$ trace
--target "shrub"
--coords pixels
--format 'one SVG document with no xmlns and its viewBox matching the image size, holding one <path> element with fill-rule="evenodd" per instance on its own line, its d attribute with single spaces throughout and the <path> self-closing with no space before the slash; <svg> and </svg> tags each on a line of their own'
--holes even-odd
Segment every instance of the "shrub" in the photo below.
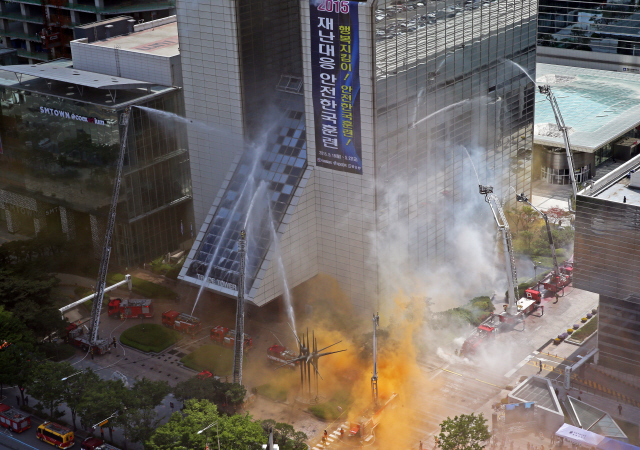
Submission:
<svg viewBox="0 0 640 450">
<path fill-rule="evenodd" d="M 124 344 L 145 352 L 151 352 L 158 353 L 177 342 L 182 337 L 180 333 L 176 331 L 157 324 L 138 324 L 124 331 L 120 337 L 120 341 Z"/>
<path fill-rule="evenodd" d="M 275 401 L 285 402 L 287 399 L 288 393 L 287 389 L 281 387 L 277 387 L 270 384 L 265 384 L 256 387 L 256 392 L 261 395 Z"/>
<path fill-rule="evenodd" d="M 179 274 L 183 266 L 184 262 L 184 260 L 178 264 L 174 265 L 170 270 L 168 270 L 165 276 L 170 279 L 177 280 Z"/>
<path fill-rule="evenodd" d="M 207 344 L 198 348 L 181 359 L 181 361 L 185 366 L 197 371 L 207 370 L 215 375 L 222 376 L 228 375 L 232 373 L 233 363 L 233 350 L 216 344 Z"/>
<path fill-rule="evenodd" d="M 334 420 L 341 416 L 342 413 L 346 414 L 353 401 L 349 393 L 343 391 L 339 391 L 329 400 L 327 402 L 311 406 L 308 410 L 317 417 L 323 420 Z M 343 412 L 339 411 L 338 407 L 342 408 Z"/>
<path fill-rule="evenodd" d="M 174 291 L 168 288 L 136 277 L 132 277 L 132 288 L 135 293 L 145 298 L 157 299 L 158 298 L 163 298 L 171 300 L 175 300 L 178 298 L 178 294 Z M 124 280 L 125 276 L 119 273 L 107 276 L 108 284 L 112 284 Z"/>
</svg>

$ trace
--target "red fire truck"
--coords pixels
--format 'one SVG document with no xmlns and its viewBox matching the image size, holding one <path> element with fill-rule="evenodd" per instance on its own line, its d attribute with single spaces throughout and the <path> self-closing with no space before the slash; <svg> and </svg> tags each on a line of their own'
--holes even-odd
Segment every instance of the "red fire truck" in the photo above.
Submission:
<svg viewBox="0 0 640 450">
<path fill-rule="evenodd" d="M 105 340 L 100 340 L 92 345 L 87 337 L 85 339 L 84 332 L 84 328 L 73 323 L 71 323 L 66 328 L 66 336 L 65 341 L 70 344 L 80 348 L 84 351 L 88 352 L 91 348 L 94 354 L 99 355 L 109 352 L 111 348 L 110 343 Z"/>
<path fill-rule="evenodd" d="M 20 433 L 30 428 L 31 426 L 31 420 L 30 415 L 4 404 L 0 403 L 0 425 L 14 432 Z"/>
<path fill-rule="evenodd" d="M 93 436 L 88 436 L 81 444 L 80 449 L 83 450 L 120 450 L 120 449 L 110 445 L 106 443 L 101 439 Z"/>
<path fill-rule="evenodd" d="M 168 310 L 162 314 L 162 324 L 167 327 L 172 328 L 180 332 L 191 335 L 195 335 L 200 330 L 202 325 L 200 319 L 196 317 L 187 314 L 172 310 Z"/>
<path fill-rule="evenodd" d="M 216 342 L 226 347 L 233 348 L 235 344 L 235 330 L 231 330 L 225 327 L 221 326 L 216 326 L 210 330 L 210 337 L 211 341 Z M 244 336 L 244 351 L 249 350 L 252 346 L 252 339 L 249 335 L 245 333 Z"/>
<path fill-rule="evenodd" d="M 267 357 L 269 361 L 273 364 L 282 365 L 286 364 L 292 368 L 295 368 L 298 364 L 298 362 L 291 362 L 299 356 L 282 345 L 274 344 L 267 349 Z"/>
<path fill-rule="evenodd" d="M 118 298 L 111 299 L 108 304 L 108 314 L 110 318 L 153 318 L 153 309 L 152 300 L 148 299 L 125 300 Z"/>
</svg>

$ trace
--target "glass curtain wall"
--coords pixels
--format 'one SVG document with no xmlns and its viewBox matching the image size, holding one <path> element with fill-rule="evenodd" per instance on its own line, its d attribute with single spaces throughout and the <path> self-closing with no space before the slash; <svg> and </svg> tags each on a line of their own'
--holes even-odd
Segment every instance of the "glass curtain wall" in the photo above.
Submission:
<svg viewBox="0 0 640 450">
<path fill-rule="evenodd" d="M 191 239 L 193 226 L 192 197 L 186 131 L 184 123 L 134 107 L 132 111 L 128 137 L 128 150 L 124 170 L 123 189 L 121 193 L 123 213 L 118 215 L 126 220 L 126 224 L 119 228 L 118 237 L 123 242 L 122 251 L 118 252 L 118 262 L 122 265 L 138 264 L 179 248 L 180 244 Z M 148 108 L 183 115 L 182 101 L 179 92 L 173 92 L 141 105 Z"/>
<path fill-rule="evenodd" d="M 535 78 L 536 1 L 484 0 L 449 6 L 438 2 L 435 10 L 416 2 L 379 1 L 375 13 L 376 59 L 376 179 L 385 180 L 384 189 L 403 177 L 406 182 L 398 183 L 399 194 L 395 210 L 379 208 L 379 226 L 385 228 L 393 215 L 407 218 L 410 230 L 414 263 L 443 261 L 447 253 L 447 233 L 454 217 L 470 196 L 478 196 L 478 181 L 470 162 L 472 158 L 482 182 L 493 185 L 501 196 L 512 186 L 519 192 L 530 192 L 534 104 L 534 85 L 524 70 Z"/>
<path fill-rule="evenodd" d="M 629 204 L 618 203 L 579 195 L 576 206 L 574 261 L 575 261 L 574 284 L 577 288 L 600 294 L 598 332 L 598 346 L 600 350 L 600 360 L 602 364 L 631 373 L 637 373 L 640 368 L 640 353 L 637 349 L 640 342 L 640 281 L 637 268 L 640 264 L 640 207 Z"/>
<path fill-rule="evenodd" d="M 306 169 L 307 160 L 302 78 L 302 60 L 299 9 L 298 1 L 266 2 L 255 0 L 241 0 L 238 4 L 238 18 L 242 60 L 244 117 L 247 128 L 247 148 L 238 165 L 211 221 L 207 224 L 209 228 L 186 275 L 203 280 L 208 275 L 208 282 L 232 290 L 237 290 L 239 261 L 237 251 L 237 243 L 241 229 L 247 232 L 246 292 L 250 291 L 273 242 L 274 229 L 278 229 Z M 251 209 L 251 221 L 246 219 Z"/>
<path fill-rule="evenodd" d="M 91 219 L 103 215 L 110 202 L 114 167 L 117 156 L 119 135 L 116 114 L 97 106 L 6 87 L 1 89 L 0 152 L 0 203 L 4 212 L 2 225 L 9 233 L 30 238 L 42 231 L 58 234 L 63 233 L 70 239 L 92 243 Z M 85 120 L 92 118 L 101 122 Z"/>
</svg>

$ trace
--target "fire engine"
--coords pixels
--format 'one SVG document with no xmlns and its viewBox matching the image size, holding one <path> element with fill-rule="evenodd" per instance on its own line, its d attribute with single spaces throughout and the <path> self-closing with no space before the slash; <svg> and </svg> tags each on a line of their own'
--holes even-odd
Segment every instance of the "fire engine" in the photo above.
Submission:
<svg viewBox="0 0 640 450">
<path fill-rule="evenodd" d="M 31 420 L 30 415 L 4 404 L 0 403 L 0 425 L 14 432 L 20 433 L 30 428 L 31 426 Z"/>
<path fill-rule="evenodd" d="M 108 302 L 108 314 L 110 318 L 153 318 L 153 309 L 152 300 L 146 299 L 129 300 L 125 299 L 114 298 Z"/>
<path fill-rule="evenodd" d="M 349 436 L 358 438 L 361 440 L 367 440 L 382 420 L 383 414 L 386 410 L 394 401 L 397 397 L 397 393 L 393 393 L 385 403 L 378 407 L 372 407 L 365 410 L 361 413 L 355 421 L 350 421 L 349 426 Z"/>
<path fill-rule="evenodd" d="M 285 346 L 274 344 L 267 349 L 267 357 L 269 361 L 274 364 L 281 365 L 285 364 L 291 368 L 295 368 L 299 364 L 297 361 L 293 361 L 299 356 L 297 354 L 289 350 Z"/>
<path fill-rule="evenodd" d="M 234 348 L 235 342 L 235 330 L 231 330 L 225 327 L 221 326 L 216 326 L 210 330 L 210 340 L 218 343 L 226 347 Z M 252 346 L 252 339 L 249 335 L 245 333 L 244 336 L 244 351 L 249 350 Z"/>
<path fill-rule="evenodd" d="M 120 450 L 120 449 L 104 442 L 102 439 L 90 436 L 84 440 L 81 444 L 80 449 L 83 450 Z"/>
<path fill-rule="evenodd" d="M 79 326 L 74 323 L 70 323 L 66 328 L 66 334 L 65 341 L 70 344 L 80 348 L 84 351 L 88 352 L 91 348 L 94 354 L 101 355 L 110 352 L 111 347 L 109 342 L 105 340 L 96 340 L 92 345 L 88 338 L 84 334 L 84 328 Z"/>
<path fill-rule="evenodd" d="M 172 310 L 167 310 L 162 315 L 162 324 L 167 327 L 172 328 L 180 332 L 191 335 L 195 335 L 200 330 L 202 325 L 200 319 L 191 315 Z"/>
<path fill-rule="evenodd" d="M 494 338 L 497 332 L 496 327 L 484 323 L 479 325 L 465 341 L 462 346 L 460 352 L 460 356 L 469 356 L 475 354 L 478 348 L 486 342 L 486 341 Z"/>
</svg>

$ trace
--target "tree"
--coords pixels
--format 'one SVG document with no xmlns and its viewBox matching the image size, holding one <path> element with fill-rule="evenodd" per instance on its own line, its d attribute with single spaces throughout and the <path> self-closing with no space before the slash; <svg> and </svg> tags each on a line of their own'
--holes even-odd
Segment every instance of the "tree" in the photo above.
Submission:
<svg viewBox="0 0 640 450">
<path fill-rule="evenodd" d="M 482 413 L 477 416 L 473 413 L 469 415 L 463 414 L 452 419 L 448 417 L 440 425 L 441 431 L 436 440 L 436 445 L 443 450 L 482 450 L 485 446 L 480 444 L 491 437 L 486 421 Z"/>
<path fill-rule="evenodd" d="M 129 402 L 130 391 L 126 388 L 121 380 L 108 380 L 106 381 L 101 381 L 92 389 L 88 390 L 82 398 L 77 407 L 77 412 L 81 418 L 80 422 L 82 427 L 86 429 L 97 423 L 102 421 L 117 411 L 122 413 Z M 113 421 L 109 426 L 110 435 L 112 440 Z M 117 419 L 114 423 L 118 423 Z"/>
<path fill-rule="evenodd" d="M 530 251 L 534 236 L 535 236 L 533 232 L 527 230 L 520 233 L 520 235 L 522 238 L 529 251 Z"/>
<path fill-rule="evenodd" d="M 72 374 L 76 371 L 69 363 L 57 363 L 49 361 L 42 361 L 37 366 L 37 370 L 34 370 L 34 376 L 27 388 L 32 397 L 38 399 L 45 408 L 49 410 L 49 414 L 52 420 L 54 419 L 54 410 L 63 400 L 67 383 L 61 379 Z"/>
<path fill-rule="evenodd" d="M 260 424 L 252 420 L 251 416 L 247 415 L 220 416 L 215 405 L 207 400 L 193 400 L 186 400 L 183 412 L 177 412 L 173 414 L 167 423 L 157 428 L 145 445 L 145 450 L 177 450 L 197 448 L 204 448 L 207 442 L 212 443 L 219 439 L 221 449 L 236 449 L 255 448 L 261 444 L 266 443 L 266 437 Z M 201 434 L 196 434 L 201 430 L 217 421 L 217 430 L 215 425 L 211 426 L 207 431 Z M 212 447 L 217 449 L 217 444 Z"/>
<path fill-rule="evenodd" d="M 0 304 L 0 344 L 7 343 L 4 350 L 0 351 L 0 398 L 3 394 L 2 389 L 4 385 L 18 385 L 22 395 L 24 387 L 28 384 L 32 373 L 31 369 L 34 349 L 36 344 L 35 336 L 26 328 L 24 324 L 11 313 L 7 311 Z"/>
<path fill-rule="evenodd" d="M 552 207 L 543 212 L 547 215 L 547 216 L 550 222 L 554 223 L 558 223 L 561 220 L 571 215 L 570 213 L 558 207 Z"/>
<path fill-rule="evenodd" d="M 207 434 L 197 434 L 197 432 L 220 419 L 216 406 L 212 403 L 206 400 L 186 400 L 183 411 L 173 413 L 168 422 L 162 426 L 158 427 L 145 444 L 145 449 L 150 450 L 183 450 L 195 448 L 204 448 L 207 440 Z M 209 429 L 212 433 L 208 436 L 215 435 L 216 430 L 215 426 Z"/>
<path fill-rule="evenodd" d="M 63 400 L 69 408 L 71 412 L 74 431 L 77 431 L 76 418 L 78 408 L 81 404 L 87 392 L 98 389 L 101 380 L 97 374 L 90 369 L 87 369 L 79 374 L 71 377 L 65 381 L 65 389 L 63 395 Z"/>
<path fill-rule="evenodd" d="M 196 376 L 179 383 L 174 389 L 174 394 L 178 400 L 182 401 L 193 398 L 198 399 L 206 399 L 220 406 L 227 405 L 236 406 L 242 403 L 246 395 L 246 389 L 243 385 L 221 382 L 213 377 L 201 378 Z"/>
<path fill-rule="evenodd" d="M 270 429 L 273 428 L 274 434 L 274 443 L 278 444 L 280 449 L 285 450 L 300 450 L 308 448 L 304 442 L 307 439 L 307 435 L 302 432 L 296 432 L 292 425 L 285 423 L 278 423 L 271 419 L 261 421 L 261 425 L 267 438 L 268 437 Z"/>
<path fill-rule="evenodd" d="M 125 436 L 134 442 L 144 442 L 150 438 L 153 432 L 157 427 L 162 418 L 158 418 L 155 409 L 170 392 L 170 387 L 166 381 L 154 381 L 144 378 L 136 381 L 126 402 L 127 409 L 119 416 L 116 422 L 121 425 L 125 432 Z"/>
</svg>

